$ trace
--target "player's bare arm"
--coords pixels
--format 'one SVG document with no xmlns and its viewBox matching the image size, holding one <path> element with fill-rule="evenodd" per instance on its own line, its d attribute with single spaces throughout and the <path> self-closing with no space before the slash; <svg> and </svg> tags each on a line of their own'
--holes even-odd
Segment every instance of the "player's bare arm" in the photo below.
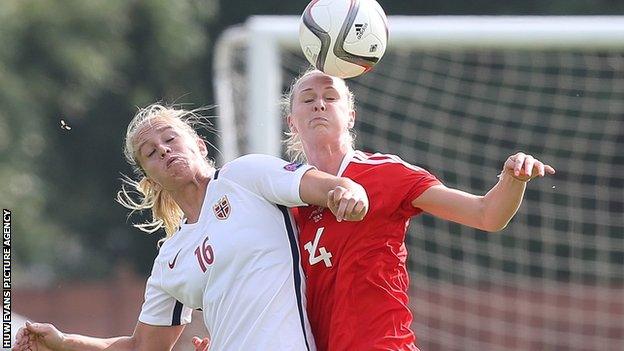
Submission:
<svg viewBox="0 0 624 351">
<path fill-rule="evenodd" d="M 430 188 L 417 198 L 412 201 L 412 205 L 438 217 L 483 230 L 490 231 L 499 231 L 505 228 L 520 206 L 523 197 L 527 182 L 533 178 L 540 177 L 555 173 L 555 169 L 530 155 L 519 152 L 509 157 L 505 162 L 497 184 L 484 196 L 478 196 L 459 190 L 446 187 L 442 185 L 437 185 Z"/>
<path fill-rule="evenodd" d="M 328 207 L 335 216 L 337 220 L 357 221 L 362 220 L 368 211 L 369 203 L 366 192 L 362 186 L 355 182 L 347 178 L 334 176 L 314 169 L 306 171 L 301 181 L 300 188 L 300 195 L 302 200 L 306 203 L 319 206 Z"/>
<path fill-rule="evenodd" d="M 113 350 L 170 351 L 184 329 L 184 325 L 178 326 L 153 326 L 138 322 L 133 335 L 110 338 L 98 338 L 75 334 L 64 334 L 51 324 L 43 323 L 28 323 L 18 331 L 13 351 L 70 351 Z"/>
</svg>

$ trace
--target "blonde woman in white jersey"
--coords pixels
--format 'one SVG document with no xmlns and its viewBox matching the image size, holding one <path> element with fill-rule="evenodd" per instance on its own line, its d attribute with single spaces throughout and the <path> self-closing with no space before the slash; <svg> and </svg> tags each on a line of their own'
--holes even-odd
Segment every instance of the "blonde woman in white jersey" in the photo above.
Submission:
<svg viewBox="0 0 624 351">
<path fill-rule="evenodd" d="M 138 113 L 129 125 L 126 137 L 125 156 L 144 175 L 140 181 L 126 180 L 144 196 L 134 201 L 123 187 L 117 199 L 130 209 L 151 209 L 154 221 L 137 227 L 152 232 L 164 227 L 166 234 L 147 283 L 144 302 L 134 333 L 130 336 L 110 338 L 96 338 L 62 333 L 50 324 L 30 323 L 19 331 L 14 350 L 170 350 L 190 319 L 192 309 L 201 309 L 211 340 L 211 350 L 316 350 L 305 310 L 305 283 L 300 267 L 295 225 L 286 208 L 308 204 L 329 207 L 338 220 L 361 220 L 368 209 L 368 199 L 363 188 L 350 180 L 329 175 L 307 166 L 264 155 L 247 155 L 230 162 L 217 171 L 208 160 L 206 144 L 197 134 L 189 121 L 200 117 L 188 111 L 153 105 Z"/>
</svg>

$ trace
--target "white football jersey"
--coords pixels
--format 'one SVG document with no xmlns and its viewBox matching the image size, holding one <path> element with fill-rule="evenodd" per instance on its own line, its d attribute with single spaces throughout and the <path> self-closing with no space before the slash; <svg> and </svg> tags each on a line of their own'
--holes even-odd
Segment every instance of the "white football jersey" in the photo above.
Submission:
<svg viewBox="0 0 624 351">
<path fill-rule="evenodd" d="M 143 323 L 159 326 L 168 326 L 190 323 L 192 309 L 202 309 L 205 323 L 211 338 L 210 350 L 316 350 L 305 308 L 305 284 L 298 250 L 296 226 L 287 208 L 304 205 L 299 194 L 299 184 L 304 173 L 312 167 L 298 164 L 290 164 L 280 159 L 265 155 L 247 155 L 230 162 L 217 172 L 209 183 L 198 222 L 190 224 L 183 223 L 178 231 L 162 245 L 147 283 L 144 302 L 139 319 Z"/>
</svg>

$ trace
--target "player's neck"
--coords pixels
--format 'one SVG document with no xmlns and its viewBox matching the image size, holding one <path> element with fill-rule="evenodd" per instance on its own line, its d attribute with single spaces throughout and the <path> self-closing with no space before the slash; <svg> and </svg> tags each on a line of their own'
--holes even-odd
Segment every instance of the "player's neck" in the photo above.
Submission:
<svg viewBox="0 0 624 351">
<path fill-rule="evenodd" d="M 192 181 L 177 189 L 171 192 L 171 196 L 178 205 L 184 214 L 187 223 L 194 223 L 198 221 L 205 196 L 209 183 L 215 171 L 212 168 L 211 172 L 198 174 Z"/>
<path fill-rule="evenodd" d="M 305 153 L 309 164 L 314 166 L 318 169 L 333 175 L 337 175 L 344 157 L 351 151 L 351 147 L 343 145 L 335 146 L 327 144 L 325 145 L 319 145 L 313 148 L 304 145 Z"/>
</svg>

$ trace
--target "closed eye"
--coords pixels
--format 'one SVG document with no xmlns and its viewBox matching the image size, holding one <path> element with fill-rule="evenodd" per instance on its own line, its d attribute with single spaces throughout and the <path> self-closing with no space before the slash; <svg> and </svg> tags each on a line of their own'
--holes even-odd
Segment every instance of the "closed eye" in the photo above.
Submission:
<svg viewBox="0 0 624 351">
<path fill-rule="evenodd" d="M 152 151 L 148 153 L 147 157 L 149 158 L 150 157 L 155 153 L 155 149 L 152 150 Z"/>
</svg>

